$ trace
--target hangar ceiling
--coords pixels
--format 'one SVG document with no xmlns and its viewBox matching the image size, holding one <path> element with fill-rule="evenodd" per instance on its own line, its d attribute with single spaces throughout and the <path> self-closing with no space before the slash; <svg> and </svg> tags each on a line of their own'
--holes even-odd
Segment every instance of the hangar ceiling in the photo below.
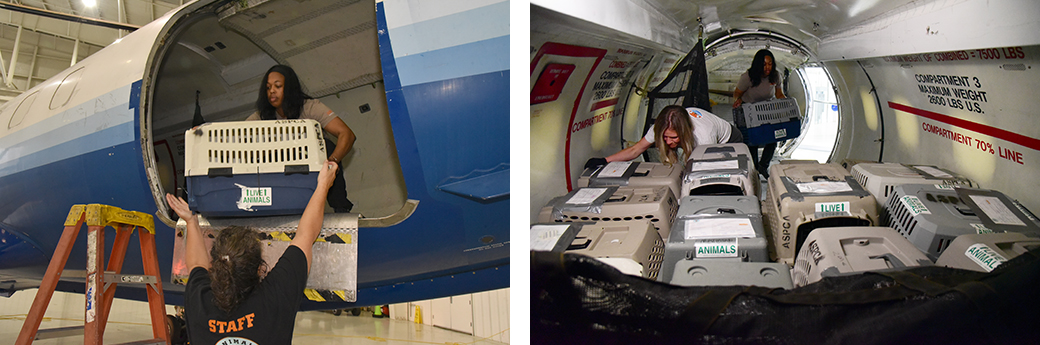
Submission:
<svg viewBox="0 0 1040 345">
<path fill-rule="evenodd" d="M 0 104 L 4 103 L 28 89 L 89 56 L 126 35 L 130 31 L 83 23 L 96 20 L 116 24 L 121 23 L 129 27 L 140 27 L 191 0 L 96 0 L 96 5 L 89 7 L 81 0 L 0 0 L 0 73 Z M 58 17 L 65 16 L 73 20 L 52 18 L 47 14 Z"/>
</svg>

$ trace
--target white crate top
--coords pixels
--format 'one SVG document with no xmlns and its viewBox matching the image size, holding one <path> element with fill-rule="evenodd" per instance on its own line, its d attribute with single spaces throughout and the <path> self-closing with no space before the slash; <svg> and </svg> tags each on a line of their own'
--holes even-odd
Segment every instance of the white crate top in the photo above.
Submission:
<svg viewBox="0 0 1040 345">
<path fill-rule="evenodd" d="M 839 165 L 834 163 L 818 163 L 814 164 L 781 164 L 770 167 L 771 173 L 790 178 L 795 183 L 808 183 L 817 181 L 818 177 L 823 176 L 829 181 L 845 181 L 847 176 L 851 176 L 848 171 L 843 168 Z"/>
<path fill-rule="evenodd" d="M 797 102 L 794 98 L 787 98 L 770 100 L 752 103 L 743 103 L 739 109 L 743 116 L 747 128 L 752 128 L 767 124 L 773 124 L 785 122 L 800 118 L 800 112 Z"/>
<path fill-rule="evenodd" d="M 866 176 L 867 179 L 874 178 L 884 178 L 888 180 L 894 180 L 905 183 L 928 183 L 932 181 L 936 181 L 941 182 L 945 180 L 953 181 L 949 184 L 970 187 L 974 187 L 974 182 L 957 173 L 950 170 L 932 165 L 912 165 L 896 163 L 860 163 L 853 166 L 851 173 L 859 180 Z"/>
<path fill-rule="evenodd" d="M 947 186 L 977 187 L 977 183 L 961 175 L 946 169 L 929 165 L 909 165 L 897 163 L 859 163 L 852 167 L 851 174 L 861 185 L 875 196 L 879 203 L 884 204 L 889 196 L 893 193 L 895 186 L 903 184 L 939 184 Z"/>
<path fill-rule="evenodd" d="M 321 125 L 317 121 L 309 119 L 285 120 L 223 122 L 207 123 L 185 132 L 185 176 L 207 176 L 211 169 L 221 169 L 226 172 L 229 167 L 232 174 L 284 173 L 287 165 L 299 168 L 304 164 L 310 172 L 318 171 L 327 158 Z"/>
</svg>

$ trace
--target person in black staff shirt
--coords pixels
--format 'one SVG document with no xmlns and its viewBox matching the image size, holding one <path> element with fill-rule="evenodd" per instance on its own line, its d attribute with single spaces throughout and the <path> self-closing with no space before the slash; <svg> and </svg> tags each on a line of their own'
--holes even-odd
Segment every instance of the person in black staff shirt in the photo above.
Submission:
<svg viewBox="0 0 1040 345">
<path fill-rule="evenodd" d="M 214 242 L 211 250 L 207 253 L 198 220 L 183 199 L 167 194 L 166 198 L 170 206 L 187 224 L 185 235 L 185 262 L 190 271 L 185 293 L 185 316 L 189 341 L 194 344 L 291 344 L 295 317 L 300 305 L 312 260 L 312 246 L 320 232 L 323 221 L 325 199 L 337 170 L 337 163 L 327 160 L 317 177 L 317 186 L 308 203 L 299 223 L 297 231 L 289 246 L 264 278 L 261 272 L 266 266 L 262 258 L 260 233 L 254 229 L 234 226 L 221 230 Z"/>
<path fill-rule="evenodd" d="M 741 75 L 733 94 L 734 102 L 732 108 L 736 109 L 746 102 L 750 103 L 774 99 L 786 98 L 783 92 L 779 73 L 776 69 L 775 60 L 772 53 L 766 49 L 760 49 L 756 54 L 749 69 Z M 758 146 L 748 145 L 756 168 L 763 176 L 768 177 L 768 167 L 778 143 L 770 143 L 763 146 L 761 161 L 758 157 Z"/>
</svg>

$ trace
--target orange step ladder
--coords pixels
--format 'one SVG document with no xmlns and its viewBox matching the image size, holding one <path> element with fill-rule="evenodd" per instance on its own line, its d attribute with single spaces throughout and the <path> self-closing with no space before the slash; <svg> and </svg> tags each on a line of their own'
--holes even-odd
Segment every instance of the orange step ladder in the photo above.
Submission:
<svg viewBox="0 0 1040 345">
<path fill-rule="evenodd" d="M 101 344 L 117 283 L 146 284 L 153 333 L 154 339 L 139 343 L 170 343 L 170 336 L 166 326 L 166 312 L 155 244 L 154 223 L 151 215 L 134 211 L 126 211 L 116 207 L 98 204 L 78 205 L 72 207 L 64 224 L 64 231 L 56 247 L 43 280 L 19 334 L 16 344 L 31 344 L 36 337 L 42 320 L 81 227 L 86 223 L 88 229 L 87 238 L 86 298 L 84 335 L 84 344 Z M 130 236 L 136 228 L 139 235 L 144 275 L 126 275 L 120 274 Z M 104 235 L 106 226 L 112 226 L 117 232 L 108 264 L 107 271 L 103 271 L 105 247 Z"/>
</svg>

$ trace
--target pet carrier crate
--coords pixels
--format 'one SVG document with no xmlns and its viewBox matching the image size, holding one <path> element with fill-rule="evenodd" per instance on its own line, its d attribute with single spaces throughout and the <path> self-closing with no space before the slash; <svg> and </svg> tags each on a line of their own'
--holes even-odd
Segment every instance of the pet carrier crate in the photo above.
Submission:
<svg viewBox="0 0 1040 345">
<path fill-rule="evenodd" d="M 1001 264 L 1029 251 L 1040 247 L 1040 238 L 1027 236 L 1021 233 L 985 233 L 981 234 L 968 234 L 957 236 L 935 263 L 939 266 L 971 270 L 983 272 L 990 272 Z"/>
<path fill-rule="evenodd" d="M 769 185 L 763 205 L 763 215 L 769 235 L 773 241 L 774 259 L 792 265 L 796 253 L 800 250 L 807 236 L 815 229 L 825 227 L 848 226 L 874 226 L 878 224 L 877 204 L 873 196 L 865 190 L 839 164 L 777 164 L 770 167 Z"/>
<path fill-rule="evenodd" d="M 668 282 L 672 279 L 671 274 L 677 262 L 686 260 L 703 259 L 718 259 L 722 260 L 764 262 L 769 260 L 765 233 L 758 200 L 753 196 L 691 196 L 682 198 L 672 230 L 665 244 L 665 256 L 659 281 Z"/>
<path fill-rule="evenodd" d="M 578 187 L 601 187 L 612 186 L 647 187 L 668 186 L 676 197 L 680 195 L 680 185 L 684 167 L 680 164 L 667 165 L 663 163 L 649 162 L 612 162 L 598 168 L 585 169 L 578 180 Z"/>
<path fill-rule="evenodd" d="M 1018 207 L 1015 202 L 999 191 L 945 186 L 932 184 L 904 184 L 896 187 L 886 206 L 886 219 L 888 226 L 894 228 L 933 260 L 937 259 L 951 244 L 956 237 L 967 234 L 1016 232 L 1034 236 L 1040 235 L 1040 226 Z"/>
<path fill-rule="evenodd" d="M 876 161 L 857 159 L 846 158 L 841 161 L 841 165 L 847 170 L 851 172 L 852 169 L 855 165 L 863 163 L 877 163 Z"/>
<path fill-rule="evenodd" d="M 571 240 L 565 252 L 581 254 L 596 258 L 616 268 L 623 273 L 639 276 L 652 280 L 656 280 L 660 270 L 664 249 L 663 241 L 648 219 L 628 221 L 603 221 L 579 224 L 575 237 Z"/>
<path fill-rule="evenodd" d="M 873 194 L 881 207 L 886 203 L 895 186 L 903 184 L 937 184 L 949 186 L 972 187 L 979 187 L 973 181 L 951 171 L 934 166 L 922 165 L 908 165 L 896 163 L 861 163 L 853 166 L 850 173 L 865 189 Z"/>
<path fill-rule="evenodd" d="M 683 260 L 675 264 L 669 283 L 674 285 L 687 286 L 756 286 L 770 288 L 792 289 L 793 285 L 789 266 L 783 263 L 765 262 L 744 262 L 701 259 Z"/>
<path fill-rule="evenodd" d="M 758 195 L 758 174 L 751 159 L 750 152 L 745 144 L 735 143 L 736 144 L 702 145 L 695 147 L 687 163 L 684 171 L 680 196 L 701 195 Z"/>
<path fill-rule="evenodd" d="M 796 138 L 800 135 L 801 125 L 800 111 L 794 98 L 784 98 L 752 103 L 743 103 L 740 107 L 733 109 L 733 118 L 736 125 L 744 137 L 747 144 L 757 146 L 781 141 Z"/>
<path fill-rule="evenodd" d="M 792 274 L 795 286 L 800 287 L 816 282 L 828 276 L 835 276 L 872 271 L 931 265 L 932 261 L 923 253 L 893 229 L 885 227 L 835 227 L 817 229 L 808 235 L 806 243 L 797 254 Z"/>
<path fill-rule="evenodd" d="M 669 187 L 595 187 L 579 188 L 563 196 L 552 199 L 540 212 L 538 221 L 544 223 L 553 222 L 557 223 L 591 221 L 599 221 L 608 222 L 612 221 L 649 220 L 663 239 L 668 237 L 672 222 L 678 209 L 678 202 Z"/>
<path fill-rule="evenodd" d="M 185 175 L 187 179 L 187 195 L 190 208 L 208 217 L 232 217 L 301 214 L 305 208 L 317 184 L 317 173 L 327 159 L 321 127 L 317 120 L 297 120 L 250 121 L 207 123 L 185 132 Z"/>
</svg>

